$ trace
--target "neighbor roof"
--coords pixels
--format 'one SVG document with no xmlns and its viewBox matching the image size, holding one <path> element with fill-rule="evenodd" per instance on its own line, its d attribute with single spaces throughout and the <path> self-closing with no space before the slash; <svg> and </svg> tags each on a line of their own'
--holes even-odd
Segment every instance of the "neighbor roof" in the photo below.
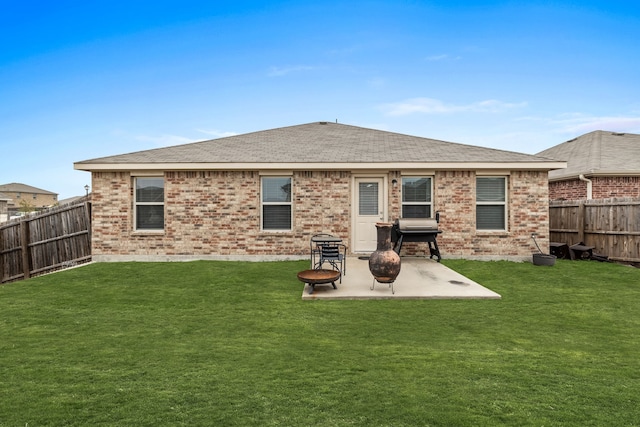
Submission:
<svg viewBox="0 0 640 427">
<path fill-rule="evenodd" d="M 460 168 L 462 164 L 467 168 L 514 167 L 525 169 L 552 169 L 567 166 L 563 163 L 538 156 L 461 144 L 329 122 L 315 122 L 306 124 L 256 132 L 188 144 L 93 159 L 75 163 L 74 168 L 82 170 L 127 170 L 154 169 L 158 170 L 195 169 L 232 169 L 236 170 L 269 169 L 331 169 L 342 168 L 359 169 L 384 167 L 393 168 Z"/>
<path fill-rule="evenodd" d="M 30 193 L 52 195 L 57 195 L 57 193 L 52 192 L 31 186 L 25 184 L 19 183 L 10 183 L 6 184 L 0 185 L 0 192 L 13 193 Z"/>
<path fill-rule="evenodd" d="M 565 161 L 569 164 L 566 169 L 549 171 L 549 177 L 551 181 L 576 178 L 582 174 L 591 176 L 640 175 L 640 134 L 620 133 L 598 130 L 583 135 L 538 153 L 537 155 Z"/>
</svg>

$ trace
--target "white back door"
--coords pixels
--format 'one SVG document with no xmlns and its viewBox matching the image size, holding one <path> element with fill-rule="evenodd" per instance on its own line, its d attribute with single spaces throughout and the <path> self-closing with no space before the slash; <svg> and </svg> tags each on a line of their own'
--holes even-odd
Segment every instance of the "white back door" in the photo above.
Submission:
<svg viewBox="0 0 640 427">
<path fill-rule="evenodd" d="M 384 200 L 383 196 L 384 178 L 370 178 L 360 177 L 355 179 L 355 203 L 353 204 L 354 210 L 354 252 L 372 252 L 376 250 L 377 246 L 377 230 L 375 226 L 377 222 L 383 221 L 384 217 Z"/>
</svg>

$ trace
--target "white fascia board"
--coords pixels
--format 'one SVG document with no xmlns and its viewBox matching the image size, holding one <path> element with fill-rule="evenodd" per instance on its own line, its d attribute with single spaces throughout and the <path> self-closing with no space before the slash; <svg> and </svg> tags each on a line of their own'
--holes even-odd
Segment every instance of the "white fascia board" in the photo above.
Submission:
<svg viewBox="0 0 640 427">
<path fill-rule="evenodd" d="M 369 162 L 357 163 L 326 163 L 322 162 L 314 163 L 129 163 L 125 164 L 119 163 L 74 163 L 74 169 L 88 171 L 108 171 L 155 170 L 168 171 L 191 170 L 223 170 L 227 171 L 238 170 L 378 170 L 382 169 L 389 170 L 484 170 L 549 170 L 566 168 L 567 162 L 551 162 L 495 162 L 490 163 L 474 162 L 400 162 L 378 163 Z"/>
<path fill-rule="evenodd" d="M 557 175 L 549 178 L 549 182 L 561 181 L 573 179 L 579 179 L 580 175 L 582 175 L 587 178 L 596 177 L 627 177 L 640 176 L 640 171 L 606 171 L 600 170 L 596 172 L 575 173 L 577 172 L 564 175 Z"/>
</svg>

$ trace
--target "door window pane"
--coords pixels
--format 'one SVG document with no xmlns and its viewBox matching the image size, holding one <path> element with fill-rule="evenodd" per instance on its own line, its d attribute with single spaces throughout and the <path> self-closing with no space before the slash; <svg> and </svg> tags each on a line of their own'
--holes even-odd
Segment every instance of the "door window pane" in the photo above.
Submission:
<svg viewBox="0 0 640 427">
<path fill-rule="evenodd" d="M 379 215 L 378 198 L 378 183 L 374 182 L 360 182 L 359 185 L 359 215 Z"/>
</svg>

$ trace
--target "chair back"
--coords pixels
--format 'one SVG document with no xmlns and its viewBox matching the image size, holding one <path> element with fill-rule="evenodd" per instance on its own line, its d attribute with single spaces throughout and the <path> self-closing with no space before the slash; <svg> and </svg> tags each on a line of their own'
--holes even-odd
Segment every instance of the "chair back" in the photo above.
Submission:
<svg viewBox="0 0 640 427">
<path fill-rule="evenodd" d="M 320 246 L 322 259 L 331 259 L 338 260 L 340 257 L 340 249 L 338 245 L 328 244 L 323 244 L 321 245 Z"/>
</svg>

